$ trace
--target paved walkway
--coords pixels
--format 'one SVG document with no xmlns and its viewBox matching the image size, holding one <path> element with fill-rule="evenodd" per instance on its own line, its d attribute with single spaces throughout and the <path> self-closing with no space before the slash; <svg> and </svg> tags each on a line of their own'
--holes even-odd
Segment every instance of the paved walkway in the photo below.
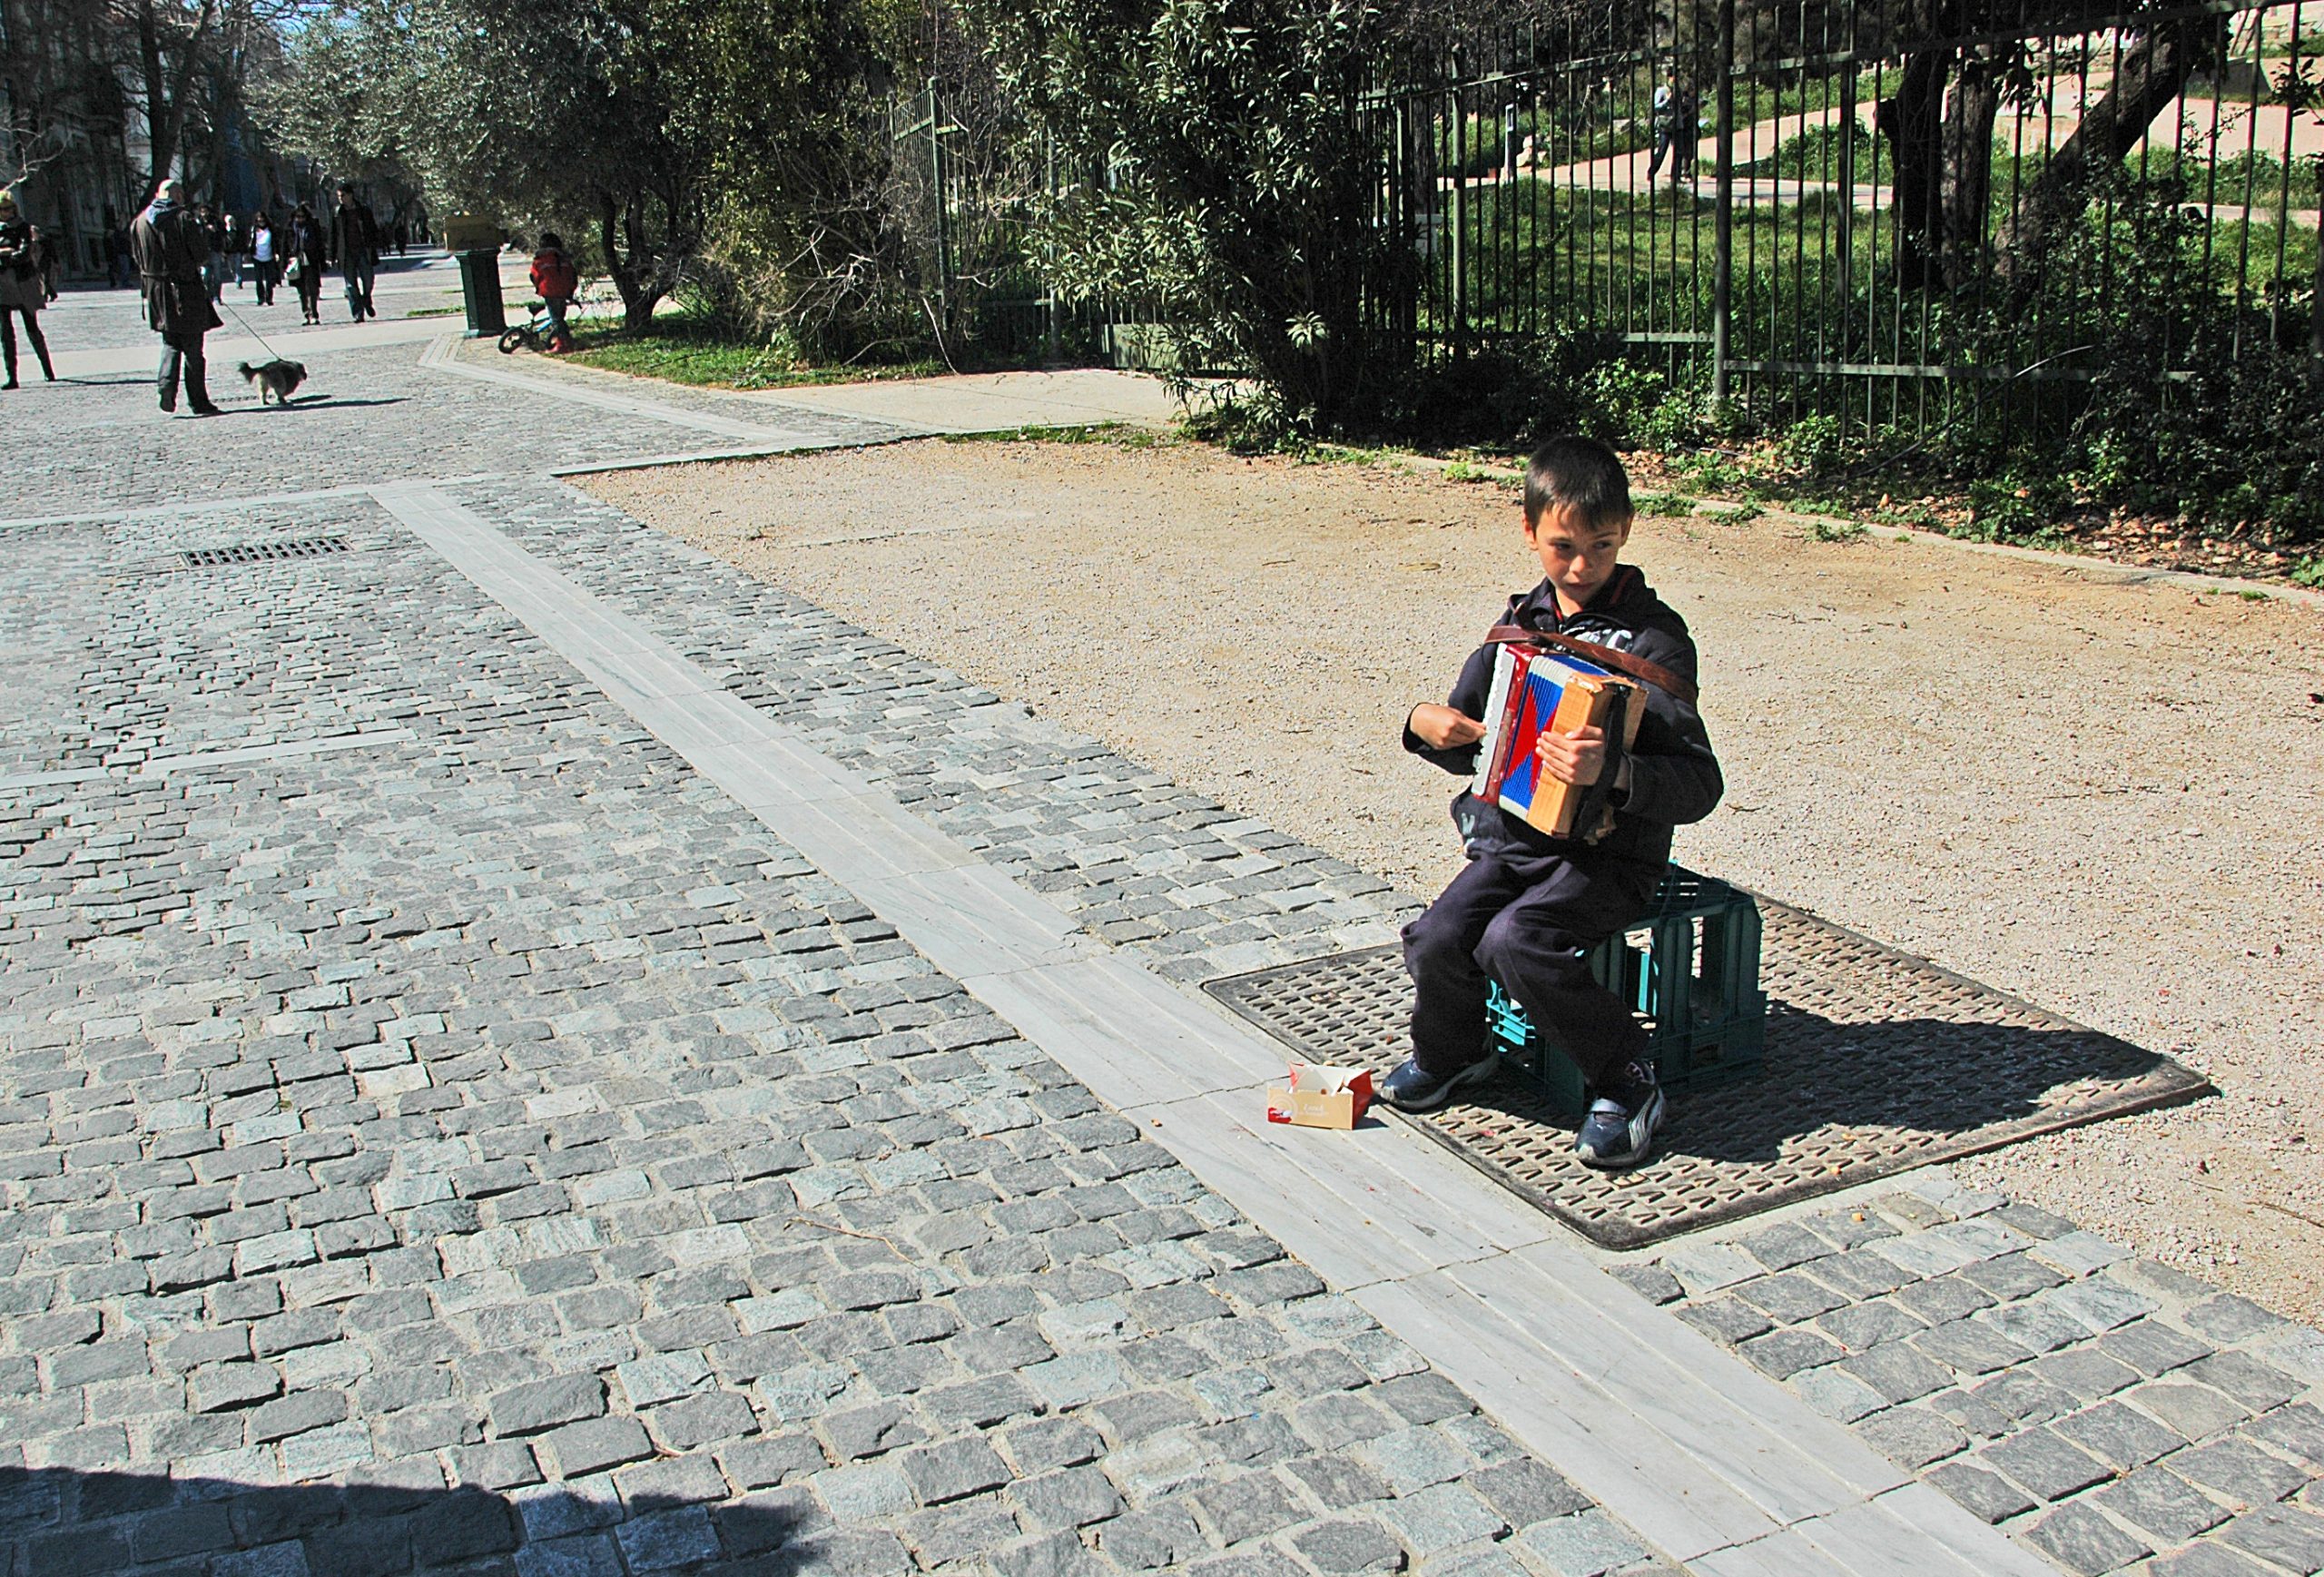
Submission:
<svg viewBox="0 0 2324 1577">
<path fill-rule="evenodd" d="M 5 397 L 51 435 L 0 487 L 10 557 L 0 577 L 0 1529 L 13 1572 L 2049 1572 L 2270 1573 L 2323 1567 L 2324 1339 L 1936 1173 L 1644 1257 L 1594 1256 L 1401 1126 L 1341 1139 L 1256 1120 L 1276 1050 L 1187 988 L 1201 978 L 1384 939 L 1409 904 L 1380 883 L 584 498 L 546 473 L 682 453 L 767 452 L 1138 407 L 1120 380 L 1082 378 L 781 401 L 661 389 L 436 346 L 363 343 L 313 350 L 314 403 L 204 421 L 160 418 L 143 384 L 106 378 Z M 296 556 L 218 566 L 186 552 L 257 547 Z"/>
</svg>

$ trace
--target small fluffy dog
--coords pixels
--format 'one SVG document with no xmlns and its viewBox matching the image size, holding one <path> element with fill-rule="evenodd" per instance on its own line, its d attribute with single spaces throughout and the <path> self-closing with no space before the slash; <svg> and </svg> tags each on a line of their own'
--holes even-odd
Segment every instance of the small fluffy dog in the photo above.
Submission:
<svg viewBox="0 0 2324 1577">
<path fill-rule="evenodd" d="M 270 393 L 276 404 L 284 404 L 304 380 L 307 373 L 303 364 L 282 359 L 255 364 L 246 361 L 240 364 L 239 370 L 246 380 L 260 385 L 261 406 L 266 405 Z"/>
</svg>

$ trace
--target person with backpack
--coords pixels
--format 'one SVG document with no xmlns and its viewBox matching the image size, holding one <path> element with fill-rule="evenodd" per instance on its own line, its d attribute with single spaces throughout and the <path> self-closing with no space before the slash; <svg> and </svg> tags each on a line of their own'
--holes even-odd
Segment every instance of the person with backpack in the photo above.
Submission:
<svg viewBox="0 0 2324 1577">
<path fill-rule="evenodd" d="M 540 295 L 552 323 L 551 353 L 568 353 L 574 346 L 566 317 L 578 288 L 577 271 L 565 250 L 561 239 L 556 232 L 543 232 L 531 265 L 531 279 L 535 289 Z"/>
<path fill-rule="evenodd" d="M 374 277 L 380 249 L 380 232 L 375 215 L 368 205 L 359 202 L 352 189 L 343 184 L 337 188 L 337 202 L 330 222 L 330 256 L 341 271 L 351 317 L 356 322 L 377 315 L 372 301 Z"/>
</svg>

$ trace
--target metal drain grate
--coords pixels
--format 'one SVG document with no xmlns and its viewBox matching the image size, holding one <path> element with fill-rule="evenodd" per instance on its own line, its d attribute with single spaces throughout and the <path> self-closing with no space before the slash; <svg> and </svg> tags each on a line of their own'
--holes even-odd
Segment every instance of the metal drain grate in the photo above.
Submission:
<svg viewBox="0 0 2324 1577">
<path fill-rule="evenodd" d="M 324 537 L 183 550 L 180 556 L 187 567 L 212 567 L 309 558 L 350 551 L 344 537 Z"/>
<path fill-rule="evenodd" d="M 2195 1099 L 2211 1086 L 2180 1064 L 2015 1000 L 1798 911 L 1763 899 L 1762 983 L 1771 1001 L 1763 1076 L 1696 1092 L 1675 1091 L 1653 1160 L 1627 1175 L 1594 1172 L 1573 1160 L 1571 1127 L 1527 1080 L 1509 1071 L 1436 1112 L 1405 1119 L 1558 1219 L 1607 1247 L 1635 1247 L 1943 1159 L 1994 1148 L 2036 1134 Z M 1386 1069 L 1405 1054 L 1411 990 L 1394 947 L 1364 950 L 1208 982 L 1206 991 L 1306 1058 Z"/>
</svg>

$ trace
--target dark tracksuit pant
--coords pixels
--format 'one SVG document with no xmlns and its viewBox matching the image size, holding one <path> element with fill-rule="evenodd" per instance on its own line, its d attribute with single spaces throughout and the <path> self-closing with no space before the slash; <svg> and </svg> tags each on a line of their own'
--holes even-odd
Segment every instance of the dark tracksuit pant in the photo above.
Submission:
<svg viewBox="0 0 2324 1577">
<path fill-rule="evenodd" d="M 1649 911 L 1662 873 L 1661 864 L 1619 857 L 1568 857 L 1507 845 L 1484 849 L 1403 932 L 1406 966 L 1417 988 L 1412 1024 L 1413 1053 L 1424 1071 L 1443 1078 L 1486 1057 L 1487 977 L 1499 981 L 1522 1006 L 1547 1040 L 1567 1052 L 1593 1088 L 1610 1071 L 1647 1052 L 1647 1038 L 1626 1004 L 1590 976 L 1585 955 L 1598 943 Z"/>
<path fill-rule="evenodd" d="M 182 335 L 164 335 L 155 381 L 163 409 L 174 409 L 182 374 L 189 403 L 197 409 L 212 404 L 206 387 L 206 362 L 203 333 L 197 332 Z"/>
</svg>

